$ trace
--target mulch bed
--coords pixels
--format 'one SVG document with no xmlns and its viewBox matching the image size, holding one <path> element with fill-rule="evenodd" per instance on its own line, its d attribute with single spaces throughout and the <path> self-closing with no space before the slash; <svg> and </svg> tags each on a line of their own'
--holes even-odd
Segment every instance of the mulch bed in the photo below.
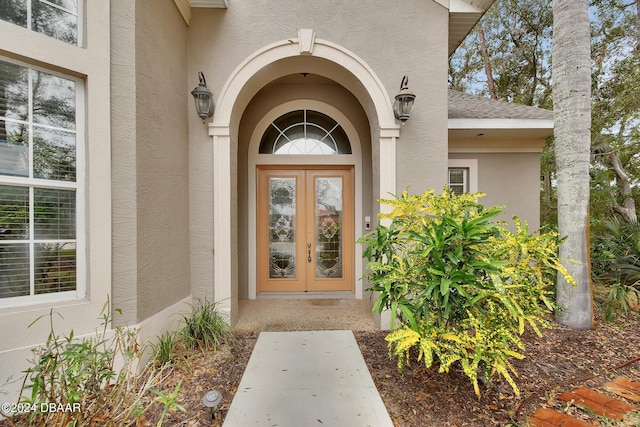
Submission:
<svg viewBox="0 0 640 427">
<path fill-rule="evenodd" d="M 541 406 L 563 410 L 555 395 L 579 385 L 597 388 L 614 377 L 623 375 L 636 380 L 640 379 L 640 318 L 635 315 L 622 318 L 612 324 L 599 322 L 597 330 L 585 331 L 572 330 L 557 324 L 541 338 L 529 333 L 525 337 L 527 358 L 513 361 L 519 375 L 516 381 L 522 393 L 518 398 L 507 383 L 497 379 L 481 388 L 481 398 L 477 398 L 469 381 L 460 369 L 453 369 L 447 374 L 437 372 L 437 366 L 427 369 L 420 363 L 414 362 L 401 373 L 397 371 L 396 360 L 389 359 L 384 331 L 354 332 L 363 355 L 382 398 L 396 426 L 485 426 L 526 425 L 526 418 Z M 177 368 L 163 385 L 163 390 L 168 393 L 182 380 L 180 403 L 187 409 L 187 413 L 171 412 L 164 425 L 199 426 L 220 426 L 237 388 L 258 336 L 255 332 L 238 334 L 234 344 L 216 353 L 202 354 L 192 357 L 183 368 Z M 224 397 L 221 409 L 213 419 L 203 408 L 201 398 L 210 389 L 221 391 Z M 146 417 L 154 426 L 161 411 L 158 407 L 156 413 L 151 413 Z M 598 419 L 590 419 L 597 426 Z"/>
<path fill-rule="evenodd" d="M 481 398 L 476 397 L 469 381 L 459 367 L 447 373 L 437 373 L 437 367 L 426 368 L 420 363 L 414 362 L 401 373 L 397 371 L 396 359 L 389 359 L 384 331 L 363 331 L 354 333 L 368 367 L 390 415 L 396 427 L 455 426 L 526 426 L 526 418 L 542 406 L 568 412 L 575 417 L 588 418 L 583 411 L 564 408 L 555 395 L 579 386 L 601 389 L 606 382 L 618 376 L 625 376 L 636 381 L 640 379 L 640 315 L 634 313 L 611 324 L 600 321 L 596 330 L 585 331 L 573 330 L 556 324 L 541 339 L 533 334 L 525 334 L 526 359 L 513 361 L 518 373 L 516 381 L 521 391 L 519 398 L 506 382 L 498 379 L 481 387 Z M 167 414 L 163 426 L 221 426 L 240 381 L 258 337 L 258 333 L 238 333 L 233 343 L 214 352 L 197 352 L 180 361 L 159 388 L 164 393 L 171 393 L 181 381 L 178 402 L 185 408 L 185 412 L 173 410 Z M 223 396 L 222 408 L 213 416 L 203 407 L 202 398 L 208 390 L 219 390 Z M 163 407 L 156 402 L 147 412 L 137 427 L 157 425 Z M 595 425 L 612 426 L 592 417 L 587 420 Z"/>
</svg>

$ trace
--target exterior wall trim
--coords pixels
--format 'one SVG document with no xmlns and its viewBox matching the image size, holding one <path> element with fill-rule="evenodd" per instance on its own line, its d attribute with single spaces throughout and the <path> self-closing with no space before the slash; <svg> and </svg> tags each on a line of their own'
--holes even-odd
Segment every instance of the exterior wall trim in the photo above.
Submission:
<svg viewBox="0 0 640 427">
<path fill-rule="evenodd" d="M 234 70 L 222 89 L 218 98 L 217 107 L 209 127 L 230 125 L 234 106 L 247 82 L 263 67 L 279 60 L 300 55 L 301 50 L 299 38 L 280 41 L 267 46 L 250 56 Z M 360 58 L 350 51 L 326 40 L 315 38 L 312 56 L 321 57 L 341 65 L 348 70 L 364 84 L 374 104 L 379 124 L 381 129 L 397 129 L 399 134 L 399 126 L 396 121 L 389 95 L 381 81 L 369 66 Z"/>
<path fill-rule="evenodd" d="M 458 119 L 448 119 L 448 126 L 449 130 L 458 129 L 548 129 L 552 130 L 554 127 L 554 121 L 551 119 L 548 120 L 544 119 L 490 119 L 468 118 L 462 118 Z"/>
</svg>

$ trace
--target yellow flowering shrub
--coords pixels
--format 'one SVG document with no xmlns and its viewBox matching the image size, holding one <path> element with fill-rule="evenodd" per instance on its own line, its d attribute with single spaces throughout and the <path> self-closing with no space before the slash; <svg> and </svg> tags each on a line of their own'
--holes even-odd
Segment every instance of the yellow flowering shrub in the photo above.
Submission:
<svg viewBox="0 0 640 427">
<path fill-rule="evenodd" d="M 381 200 L 393 208 L 392 213 L 379 215 L 392 221 L 388 227 L 382 226 L 361 238 L 360 243 L 366 245 L 364 255 L 368 260 L 370 288 L 379 294 L 374 306 L 375 311 L 391 310 L 392 330 L 398 322 L 402 325 L 386 337 L 391 355 L 397 357 L 399 370 L 410 360 L 413 348 L 417 348 L 417 358 L 428 367 L 437 361 L 441 372 L 447 372 L 454 363 L 459 362 L 472 383 L 476 394 L 480 395 L 478 374 L 488 381 L 495 373 L 504 378 L 518 395 L 519 391 L 513 377 L 516 373 L 509 359 L 522 357 L 523 344 L 520 337 L 528 325 L 540 336 L 542 328 L 551 327 L 543 318 L 554 309 L 552 292 L 557 272 L 563 274 L 569 282 L 574 282 L 558 258 L 558 237 L 556 233 L 530 234 L 526 225 L 514 216 L 516 231 L 512 232 L 494 218 L 503 213 L 500 207 L 485 207 L 478 203 L 481 193 L 457 195 L 445 189 L 441 195 L 430 190 L 420 195 L 412 195 L 406 191 L 393 200 Z"/>
</svg>

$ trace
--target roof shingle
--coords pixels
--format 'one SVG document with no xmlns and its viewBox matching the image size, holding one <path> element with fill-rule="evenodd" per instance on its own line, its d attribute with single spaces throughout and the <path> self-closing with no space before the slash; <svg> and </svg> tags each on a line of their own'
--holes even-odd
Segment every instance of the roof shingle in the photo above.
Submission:
<svg viewBox="0 0 640 427">
<path fill-rule="evenodd" d="M 449 119 L 523 119 L 546 120 L 553 120 L 553 112 L 541 108 L 485 98 L 449 89 L 448 94 L 449 103 L 448 108 L 448 115 Z"/>
</svg>

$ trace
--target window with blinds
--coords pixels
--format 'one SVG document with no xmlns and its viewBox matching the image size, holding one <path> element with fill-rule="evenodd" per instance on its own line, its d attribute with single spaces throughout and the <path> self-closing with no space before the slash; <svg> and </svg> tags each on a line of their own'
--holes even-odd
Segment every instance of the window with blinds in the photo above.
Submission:
<svg viewBox="0 0 640 427">
<path fill-rule="evenodd" d="M 78 0 L 2 0 L 0 3 L 0 19 L 29 29 L 63 41 L 72 44 L 78 44 L 79 25 Z"/>
<path fill-rule="evenodd" d="M 80 83 L 75 80 L 0 59 L 0 299 L 30 298 L 53 293 L 75 292 L 77 288 L 77 236 L 78 224 L 76 218 L 78 193 L 77 168 L 78 134 L 77 111 Z"/>
<path fill-rule="evenodd" d="M 468 168 L 448 168 L 448 188 L 458 195 L 465 193 L 469 191 L 468 184 Z"/>
</svg>

